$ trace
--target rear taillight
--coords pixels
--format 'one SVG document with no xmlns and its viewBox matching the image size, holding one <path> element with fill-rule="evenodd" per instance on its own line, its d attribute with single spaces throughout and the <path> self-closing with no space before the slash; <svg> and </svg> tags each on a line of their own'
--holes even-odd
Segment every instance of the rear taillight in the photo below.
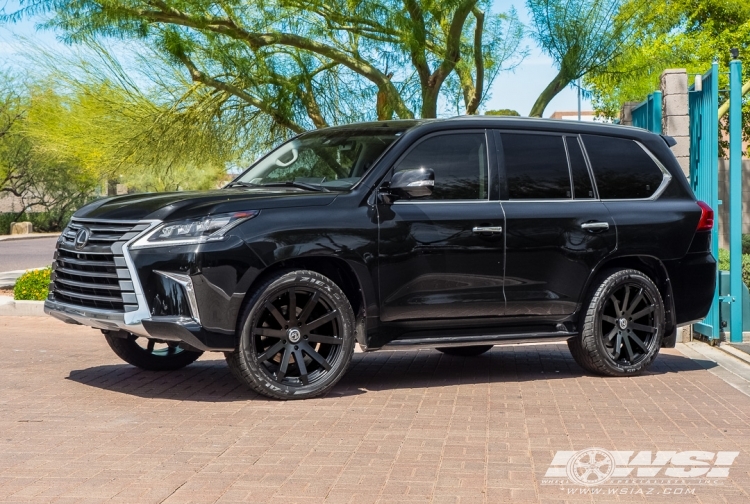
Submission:
<svg viewBox="0 0 750 504">
<path fill-rule="evenodd" d="M 701 201 L 696 202 L 700 208 L 702 212 L 696 231 L 709 231 L 713 228 L 714 222 L 714 212 L 709 205 Z"/>
</svg>

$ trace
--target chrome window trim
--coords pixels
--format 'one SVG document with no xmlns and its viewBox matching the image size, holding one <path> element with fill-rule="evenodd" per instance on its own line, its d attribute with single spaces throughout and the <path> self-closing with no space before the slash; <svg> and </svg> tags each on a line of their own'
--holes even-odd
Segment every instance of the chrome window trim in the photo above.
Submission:
<svg viewBox="0 0 750 504">
<path fill-rule="evenodd" d="M 397 200 L 391 205 L 416 204 L 483 204 L 494 203 L 497 204 L 501 202 L 498 200 L 423 200 Z"/>
</svg>

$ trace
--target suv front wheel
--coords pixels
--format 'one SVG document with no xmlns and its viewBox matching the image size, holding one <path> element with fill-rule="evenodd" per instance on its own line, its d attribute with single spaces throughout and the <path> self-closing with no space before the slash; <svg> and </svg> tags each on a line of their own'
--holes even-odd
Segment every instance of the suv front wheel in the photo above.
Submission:
<svg viewBox="0 0 750 504">
<path fill-rule="evenodd" d="M 658 353 L 663 335 L 665 322 L 664 304 L 658 289 L 651 279 L 642 272 L 631 269 L 621 269 L 602 275 L 589 302 L 582 323 L 582 330 L 579 336 L 567 341 L 575 361 L 582 367 L 590 371 L 609 376 L 626 376 L 640 374 L 648 368 Z"/>
<path fill-rule="evenodd" d="M 256 290 L 246 307 L 240 326 L 238 349 L 225 355 L 231 372 L 242 382 L 261 394 L 278 399 L 302 399 L 317 396 L 330 390 L 346 371 L 354 352 L 354 314 L 346 295 L 333 280 L 313 271 L 299 270 L 280 272 L 270 278 Z"/>
</svg>

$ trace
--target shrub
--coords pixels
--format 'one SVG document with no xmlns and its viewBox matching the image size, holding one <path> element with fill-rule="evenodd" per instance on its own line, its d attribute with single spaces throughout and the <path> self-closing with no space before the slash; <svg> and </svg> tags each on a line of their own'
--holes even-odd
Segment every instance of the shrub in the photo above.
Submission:
<svg viewBox="0 0 750 504">
<path fill-rule="evenodd" d="M 42 301 L 47 299 L 50 280 L 51 268 L 47 268 L 36 270 L 29 270 L 17 279 L 14 289 L 14 299 L 19 300 L 31 300 Z"/>
<path fill-rule="evenodd" d="M 719 249 L 718 268 L 721 271 L 728 271 L 730 267 L 730 254 L 728 250 L 724 249 Z M 742 274 L 743 282 L 750 287 L 750 254 L 742 254 Z"/>
</svg>

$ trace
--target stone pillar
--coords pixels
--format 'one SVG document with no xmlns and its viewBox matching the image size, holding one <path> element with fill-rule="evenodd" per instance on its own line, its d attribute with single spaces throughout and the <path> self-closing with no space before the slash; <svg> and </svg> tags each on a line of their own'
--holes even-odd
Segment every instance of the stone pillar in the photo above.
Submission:
<svg viewBox="0 0 750 504">
<path fill-rule="evenodd" d="M 632 115 L 632 111 L 635 107 L 639 105 L 639 102 L 627 102 L 622 105 L 620 115 L 620 124 L 628 126 L 633 126 Z"/>
<path fill-rule="evenodd" d="M 671 148 L 686 176 L 689 176 L 690 123 L 688 109 L 688 79 L 686 69 L 667 69 L 661 74 L 662 108 L 662 130 L 664 134 L 673 137 L 677 143 Z"/>
</svg>

